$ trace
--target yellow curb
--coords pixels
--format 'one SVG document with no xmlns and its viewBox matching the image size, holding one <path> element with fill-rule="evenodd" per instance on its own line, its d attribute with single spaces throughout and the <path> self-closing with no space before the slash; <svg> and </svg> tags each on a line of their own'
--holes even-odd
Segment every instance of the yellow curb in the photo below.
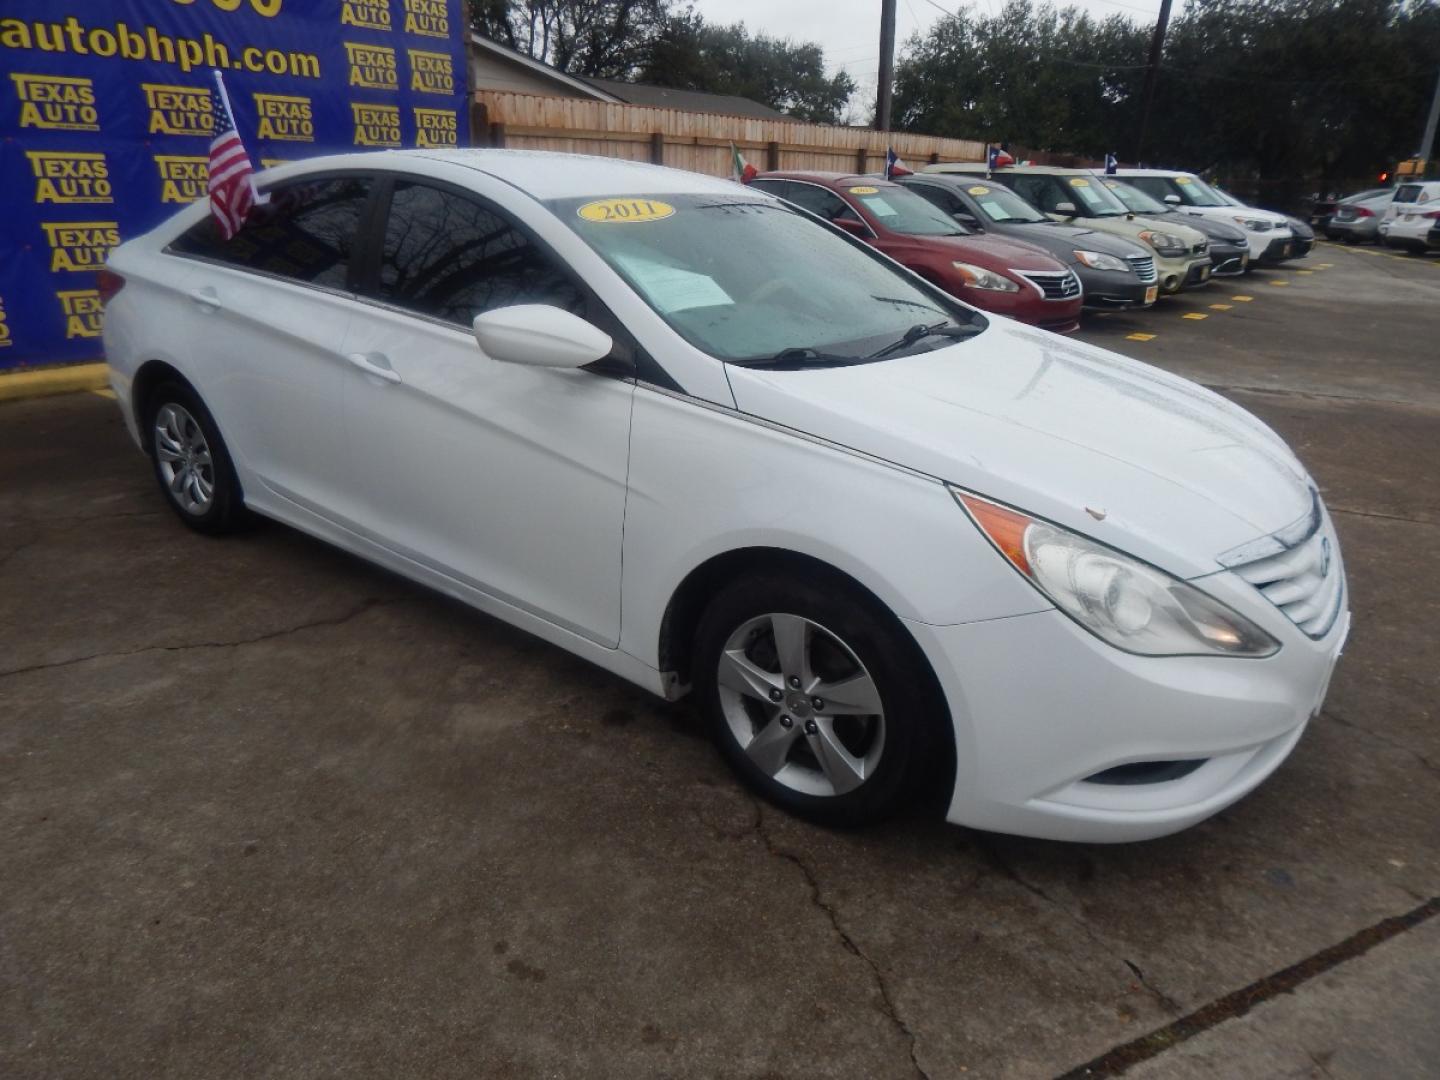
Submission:
<svg viewBox="0 0 1440 1080">
<path fill-rule="evenodd" d="M 107 387 L 106 388 L 91 390 L 90 392 L 96 396 L 111 400 L 116 400 L 116 393 L 111 389 Z"/>
<path fill-rule="evenodd" d="M 1158 335 L 1145 333 L 1137 332 L 1126 335 L 1126 340 L 1143 341 L 1141 342 L 1153 340 Z"/>
<path fill-rule="evenodd" d="M 0 401 L 17 400 L 59 394 L 102 389 L 108 385 L 107 366 L 102 363 L 87 364 L 28 369 L 0 374 Z"/>
<path fill-rule="evenodd" d="M 1222 311 L 1227 311 L 1232 309 L 1233 305 L 1229 304 L 1216 303 L 1208 306 L 1213 310 Z"/>
<path fill-rule="evenodd" d="M 1238 302 L 1251 302 L 1254 297 L 1247 295 L 1236 295 L 1231 297 L 1232 300 Z"/>
<path fill-rule="evenodd" d="M 1189 312 L 1182 315 L 1182 318 L 1188 320 L 1203 320 L 1209 317 L 1209 316 L 1203 313 L 1195 312 Z"/>
</svg>

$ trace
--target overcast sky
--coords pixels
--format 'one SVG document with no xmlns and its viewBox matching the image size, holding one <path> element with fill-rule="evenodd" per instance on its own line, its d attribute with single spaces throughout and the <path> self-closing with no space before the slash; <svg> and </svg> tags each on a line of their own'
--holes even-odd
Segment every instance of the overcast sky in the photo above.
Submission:
<svg viewBox="0 0 1440 1080">
<path fill-rule="evenodd" d="M 862 87 L 857 96 L 865 111 L 873 106 L 878 58 L 880 0 L 692 0 L 697 10 L 710 22 L 725 24 L 743 21 L 751 31 L 803 41 L 813 41 L 823 46 L 830 69 L 843 68 Z M 953 0 L 897 0 L 897 57 L 905 41 L 917 30 L 923 33 L 946 12 L 965 7 L 988 13 L 998 12 L 1004 0 L 970 0 L 966 4 Z M 1098 19 L 1119 13 L 1145 25 L 1153 25 L 1160 0 L 1072 0 L 1074 6 L 1081 7 Z"/>
</svg>

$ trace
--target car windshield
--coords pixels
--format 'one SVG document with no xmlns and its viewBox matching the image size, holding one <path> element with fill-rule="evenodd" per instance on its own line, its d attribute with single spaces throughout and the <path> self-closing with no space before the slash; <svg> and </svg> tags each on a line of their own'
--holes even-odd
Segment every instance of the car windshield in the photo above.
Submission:
<svg viewBox="0 0 1440 1080">
<path fill-rule="evenodd" d="M 923 197 L 896 185 L 881 187 L 873 184 L 857 183 L 844 188 L 849 198 L 860 205 L 882 225 L 891 231 L 907 235 L 934 236 L 967 235 L 955 221 Z"/>
<path fill-rule="evenodd" d="M 696 347 L 724 361 L 755 361 L 787 354 L 806 364 L 859 362 L 890 345 L 915 326 L 953 323 L 978 329 L 985 325 L 981 316 L 936 290 L 925 288 L 856 241 L 849 240 L 785 204 L 748 195 L 668 194 L 661 196 L 555 200 L 545 204 L 623 278 L 669 326 Z M 927 337 L 886 355 L 895 356 L 952 343 L 943 337 Z"/>
<path fill-rule="evenodd" d="M 1226 197 L 1196 177 L 1179 176 L 1171 178 L 1185 204 L 1202 207 L 1223 207 L 1229 205 L 1239 205 L 1235 201 Z"/>
<path fill-rule="evenodd" d="M 1003 186 L 987 183 L 973 183 L 966 186 L 964 190 L 990 220 L 997 223 L 1049 223 L 1049 219 L 1021 197 Z"/>
<path fill-rule="evenodd" d="M 1064 190 L 1070 201 L 1079 203 L 1086 216 L 1103 217 L 1124 215 L 1129 213 L 1124 204 L 1113 194 L 1091 176 L 1056 177 L 1057 182 Z"/>
<path fill-rule="evenodd" d="M 1107 190 L 1113 193 L 1130 211 L 1139 214 L 1162 214 L 1174 212 L 1173 207 L 1156 200 L 1139 189 L 1120 181 L 1108 179 L 1102 182 Z"/>
</svg>

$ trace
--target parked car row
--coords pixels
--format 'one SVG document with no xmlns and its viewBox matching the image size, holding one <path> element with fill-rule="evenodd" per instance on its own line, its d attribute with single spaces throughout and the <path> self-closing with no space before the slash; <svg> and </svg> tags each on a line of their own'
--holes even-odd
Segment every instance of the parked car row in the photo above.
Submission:
<svg viewBox="0 0 1440 1080">
<path fill-rule="evenodd" d="M 1401 184 L 1393 188 L 1380 188 L 1363 191 L 1339 200 L 1326 227 L 1327 236 L 1350 243 L 1374 242 L 1419 253 L 1440 249 L 1440 181 L 1416 181 Z"/>
<path fill-rule="evenodd" d="M 977 307 L 1062 333 L 1077 329 L 1082 310 L 1111 311 L 1150 307 L 1159 296 L 1205 285 L 1214 277 L 1239 276 L 1256 265 L 1273 264 L 1309 253 L 1314 236 L 1297 237 L 1298 224 L 1272 212 L 1234 205 L 1194 175 L 1130 169 L 1117 176 L 1084 169 L 1023 166 L 991 170 L 982 164 L 941 164 L 891 181 L 874 175 L 791 171 L 761 173 L 749 185 L 784 199 L 857 236 L 938 286 Z"/>
</svg>

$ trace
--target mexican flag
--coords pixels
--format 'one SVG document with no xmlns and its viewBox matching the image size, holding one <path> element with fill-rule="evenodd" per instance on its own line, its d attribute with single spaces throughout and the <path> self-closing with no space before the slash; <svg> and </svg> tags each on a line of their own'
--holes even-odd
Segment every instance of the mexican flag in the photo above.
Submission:
<svg viewBox="0 0 1440 1080">
<path fill-rule="evenodd" d="M 732 140 L 730 144 L 732 153 L 732 174 L 731 179 L 739 183 L 748 183 L 758 175 L 758 171 L 754 166 L 747 162 L 743 155 Z"/>
</svg>

